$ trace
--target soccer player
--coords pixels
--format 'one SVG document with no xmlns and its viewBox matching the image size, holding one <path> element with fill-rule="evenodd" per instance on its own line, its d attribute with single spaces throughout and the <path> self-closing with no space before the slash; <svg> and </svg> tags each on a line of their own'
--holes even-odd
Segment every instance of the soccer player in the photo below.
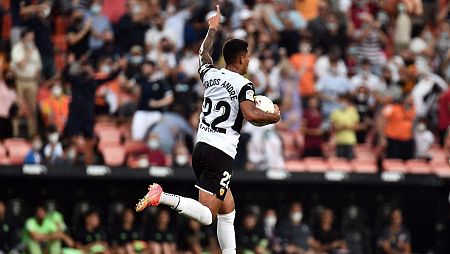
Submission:
<svg viewBox="0 0 450 254">
<path fill-rule="evenodd" d="M 226 42 L 223 47 L 223 55 L 227 67 L 220 69 L 215 68 L 210 54 L 221 17 L 219 6 L 217 6 L 217 11 L 209 20 L 209 29 L 199 51 L 200 63 L 199 74 L 205 88 L 204 97 L 197 137 L 197 143 L 192 154 L 192 165 L 198 180 L 195 186 L 199 189 L 199 201 L 164 192 L 159 184 L 150 184 L 147 195 L 136 204 L 136 211 L 141 211 L 148 206 L 167 205 L 181 214 L 197 221 L 203 225 L 210 225 L 217 215 L 217 232 L 219 244 L 223 254 L 235 254 L 236 250 L 235 229 L 234 231 L 235 206 L 233 196 L 229 188 L 229 184 L 232 173 L 232 166 L 244 118 L 252 123 L 268 124 L 277 123 L 280 119 L 280 111 L 276 104 L 274 113 L 267 113 L 257 108 L 254 101 L 254 84 L 242 76 L 247 72 L 250 54 L 248 50 L 248 44 L 245 40 L 233 39 Z"/>
</svg>

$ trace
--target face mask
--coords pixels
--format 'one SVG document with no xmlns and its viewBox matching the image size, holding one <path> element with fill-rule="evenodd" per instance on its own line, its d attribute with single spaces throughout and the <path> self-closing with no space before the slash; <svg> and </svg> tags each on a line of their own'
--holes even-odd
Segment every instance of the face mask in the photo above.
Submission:
<svg viewBox="0 0 450 254">
<path fill-rule="evenodd" d="M 33 48 L 33 43 L 31 42 L 27 42 L 24 44 L 26 48 L 30 49 Z"/>
<path fill-rule="evenodd" d="M 99 4 L 95 4 L 91 6 L 90 11 L 94 14 L 99 14 L 101 12 L 102 8 L 103 7 Z"/>
<path fill-rule="evenodd" d="M 139 159 L 137 164 L 139 165 L 136 165 L 140 168 L 144 168 L 149 167 L 149 162 L 146 158 L 143 158 Z"/>
<path fill-rule="evenodd" d="M 332 30 L 333 31 L 337 29 L 338 25 L 336 23 L 330 22 L 331 23 L 327 23 L 327 26 L 328 30 Z"/>
<path fill-rule="evenodd" d="M 63 91 L 62 90 L 61 86 L 57 85 L 54 85 L 52 88 L 52 94 L 57 97 L 61 96 Z"/>
<path fill-rule="evenodd" d="M 179 155 L 177 156 L 176 156 L 175 160 L 178 165 L 183 165 L 187 164 L 188 160 L 188 156 L 184 155 Z"/>
<path fill-rule="evenodd" d="M 302 43 L 300 46 L 300 51 L 304 53 L 306 53 L 310 52 L 311 48 L 311 46 L 307 43 Z"/>
<path fill-rule="evenodd" d="M 76 149 L 73 148 L 71 149 L 67 152 L 67 156 L 69 160 L 74 160 L 76 157 L 77 152 Z"/>
<path fill-rule="evenodd" d="M 329 69 L 329 73 L 333 76 L 337 76 L 338 75 L 338 71 L 337 68 L 332 67 Z"/>
<path fill-rule="evenodd" d="M 143 57 L 139 55 L 135 55 L 130 57 L 130 62 L 133 64 L 138 64 L 142 63 L 143 59 Z"/>
<path fill-rule="evenodd" d="M 368 77 L 370 75 L 370 71 L 364 70 L 363 71 L 362 69 L 361 74 L 363 77 Z"/>
<path fill-rule="evenodd" d="M 398 6 L 398 9 L 399 13 L 405 13 L 406 11 L 406 7 L 404 3 L 400 3 Z"/>
<path fill-rule="evenodd" d="M 53 134 L 49 134 L 48 139 L 50 143 L 55 144 L 57 143 L 59 138 L 59 134 L 57 133 L 51 133 Z"/>
<path fill-rule="evenodd" d="M 419 123 L 417 126 L 417 130 L 421 132 L 425 131 L 426 129 L 426 125 L 423 123 Z"/>
<path fill-rule="evenodd" d="M 134 14 L 138 14 L 140 13 L 142 9 L 140 5 L 134 5 L 132 9 L 132 13 Z"/>
<path fill-rule="evenodd" d="M 47 18 L 50 14 L 51 11 L 49 7 L 48 7 L 44 9 L 42 13 L 42 16 L 45 18 Z"/>
<path fill-rule="evenodd" d="M 358 93 L 357 96 L 356 95 L 358 101 L 365 101 L 367 97 L 366 94 L 361 92 L 362 93 Z"/>
<path fill-rule="evenodd" d="M 267 216 L 265 219 L 265 225 L 268 227 L 274 227 L 276 225 L 277 219 L 275 216 Z"/>
<path fill-rule="evenodd" d="M 158 140 L 156 139 L 152 139 L 148 142 L 148 146 L 152 149 L 158 149 L 160 144 Z"/>
<path fill-rule="evenodd" d="M 42 142 L 40 141 L 34 141 L 32 144 L 32 149 L 35 151 L 39 151 L 42 147 Z"/>
<path fill-rule="evenodd" d="M 103 65 L 102 67 L 101 65 L 100 72 L 101 72 L 105 74 L 110 74 L 112 70 L 112 68 L 108 65 Z"/>
<path fill-rule="evenodd" d="M 303 215 L 302 212 L 293 212 L 295 213 L 291 213 L 290 217 L 292 221 L 292 222 L 297 223 L 299 223 L 302 219 Z"/>
</svg>

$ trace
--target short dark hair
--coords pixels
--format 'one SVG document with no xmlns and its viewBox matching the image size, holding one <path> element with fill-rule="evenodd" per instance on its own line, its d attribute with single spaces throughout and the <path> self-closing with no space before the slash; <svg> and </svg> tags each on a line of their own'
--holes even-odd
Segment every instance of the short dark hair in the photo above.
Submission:
<svg viewBox="0 0 450 254">
<path fill-rule="evenodd" d="M 226 41 L 224 45 L 222 50 L 224 59 L 226 64 L 231 64 L 235 62 L 239 56 L 243 54 L 248 52 L 248 42 L 244 40 L 238 39 L 231 39 L 227 41 Z"/>
<path fill-rule="evenodd" d="M 22 30 L 20 34 L 20 38 L 23 39 L 24 39 L 25 36 L 30 33 L 34 33 L 34 31 L 28 28 L 26 28 Z"/>
</svg>

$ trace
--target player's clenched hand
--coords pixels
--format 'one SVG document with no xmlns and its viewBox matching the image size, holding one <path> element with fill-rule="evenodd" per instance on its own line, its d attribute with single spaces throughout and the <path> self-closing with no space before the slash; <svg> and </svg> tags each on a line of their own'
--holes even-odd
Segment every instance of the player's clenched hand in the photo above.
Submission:
<svg viewBox="0 0 450 254">
<path fill-rule="evenodd" d="M 219 5 L 216 6 L 216 11 L 215 15 L 208 19 L 209 26 L 210 28 L 215 29 L 217 30 L 219 26 L 221 18 L 221 14 Z"/>
<path fill-rule="evenodd" d="M 275 114 L 277 118 L 277 122 L 279 121 L 281 116 L 280 115 L 281 113 L 278 105 L 276 104 L 274 104 L 274 116 Z"/>
</svg>

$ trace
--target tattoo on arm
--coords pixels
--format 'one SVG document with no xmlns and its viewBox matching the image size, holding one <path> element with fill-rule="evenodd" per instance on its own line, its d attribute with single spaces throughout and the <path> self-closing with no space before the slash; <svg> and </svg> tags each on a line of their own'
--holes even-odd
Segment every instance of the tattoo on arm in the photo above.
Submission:
<svg viewBox="0 0 450 254">
<path fill-rule="evenodd" d="M 199 51 L 199 55 L 200 65 L 202 65 L 208 63 L 213 64 L 213 61 L 210 54 L 212 49 L 213 44 L 215 39 L 215 35 L 217 31 L 216 29 L 209 28 L 208 32 L 201 46 Z"/>
</svg>

